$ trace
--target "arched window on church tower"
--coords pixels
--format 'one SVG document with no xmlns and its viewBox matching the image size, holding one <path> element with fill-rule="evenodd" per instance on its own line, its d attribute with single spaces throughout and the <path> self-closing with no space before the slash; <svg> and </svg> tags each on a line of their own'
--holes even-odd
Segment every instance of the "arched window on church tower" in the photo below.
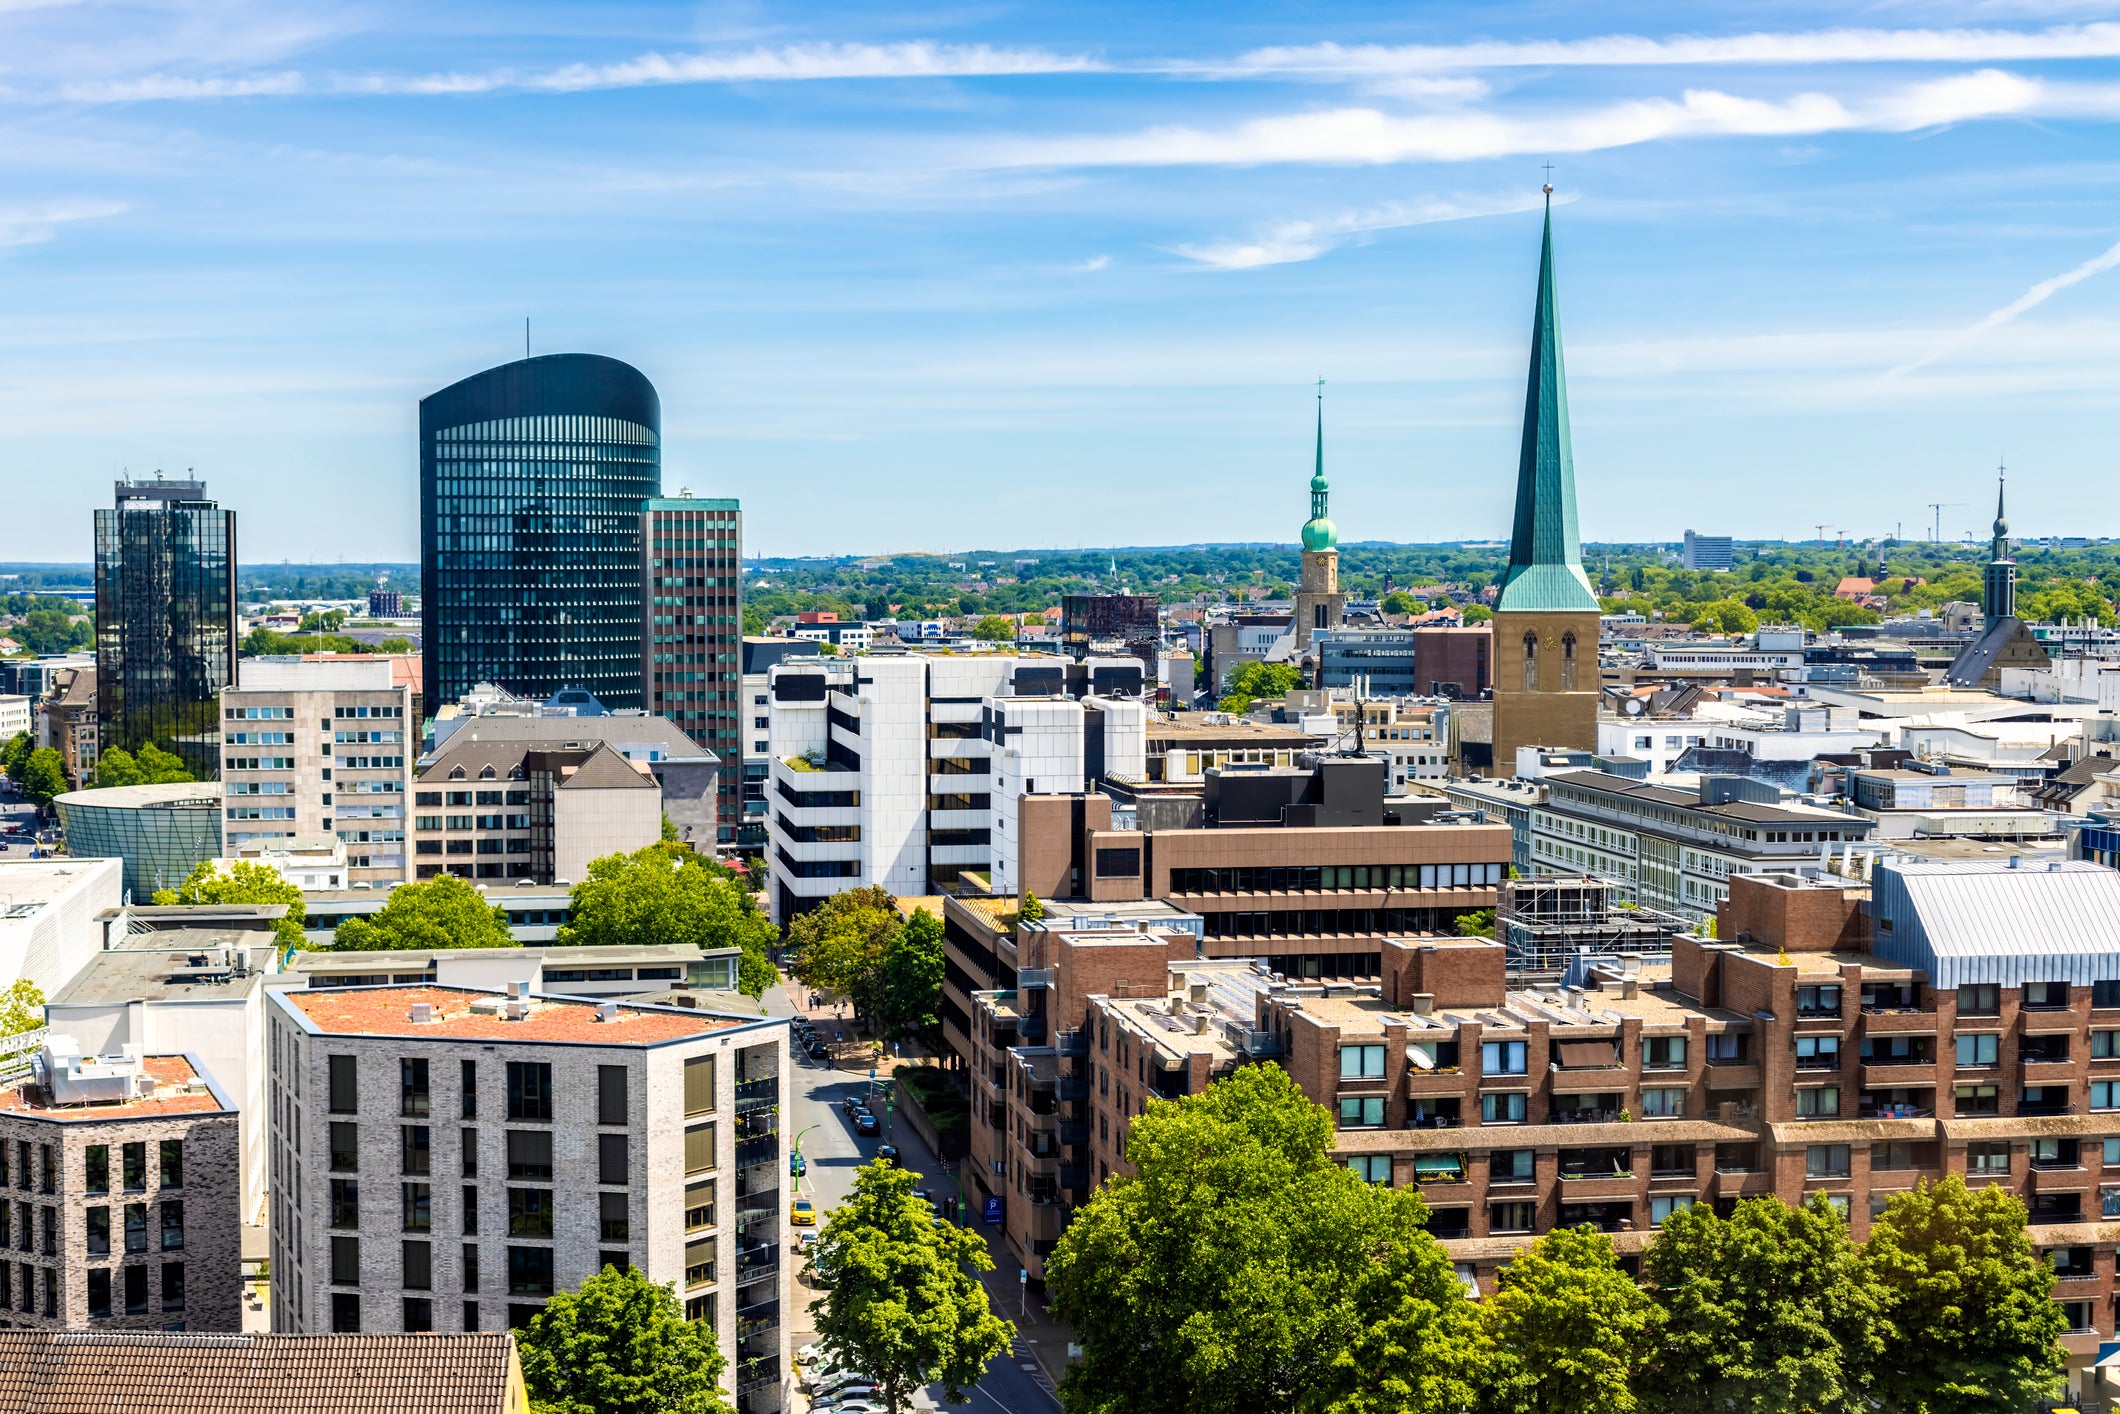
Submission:
<svg viewBox="0 0 2120 1414">
<path fill-rule="evenodd" d="M 1523 639 L 1523 673 L 1522 690 L 1526 692 L 1535 692 L 1539 690 L 1538 662 L 1538 640 L 1535 632 L 1527 632 Z"/>
<path fill-rule="evenodd" d="M 1571 632 L 1564 635 L 1561 643 L 1562 655 L 1560 669 L 1561 680 L 1560 689 L 1564 692 L 1574 692 L 1577 687 L 1576 642 L 1575 635 Z"/>
<path fill-rule="evenodd" d="M 1317 603 L 1314 607 L 1314 629 L 1322 630 L 1327 627 L 1327 605 Z"/>
</svg>

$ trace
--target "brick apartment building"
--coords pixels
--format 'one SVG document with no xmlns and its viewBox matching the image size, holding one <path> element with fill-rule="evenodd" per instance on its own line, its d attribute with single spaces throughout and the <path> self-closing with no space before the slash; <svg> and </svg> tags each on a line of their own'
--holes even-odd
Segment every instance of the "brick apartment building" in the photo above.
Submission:
<svg viewBox="0 0 2120 1414">
<path fill-rule="evenodd" d="M 784 1020 L 532 993 L 519 982 L 502 992 L 419 984 L 272 992 L 269 1004 L 273 1322 L 280 1332 L 470 1331 L 522 1327 L 554 1292 L 572 1289 L 605 1266 L 634 1267 L 675 1288 L 689 1315 L 717 1331 L 740 1412 L 780 1409 L 788 1368 L 783 1312 L 788 1293 L 778 1116 L 788 1055 Z"/>
<path fill-rule="evenodd" d="M 238 1330 L 242 1163 L 236 1106 L 192 1055 L 83 1056 L 68 1038 L 54 1036 L 35 1059 L 33 1080 L 0 1095 L 0 1326 L 47 1330 L 130 1332 Z"/>
</svg>

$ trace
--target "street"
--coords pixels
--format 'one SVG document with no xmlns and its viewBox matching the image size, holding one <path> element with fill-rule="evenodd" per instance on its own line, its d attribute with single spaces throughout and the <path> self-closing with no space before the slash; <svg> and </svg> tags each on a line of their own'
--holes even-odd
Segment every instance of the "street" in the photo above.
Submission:
<svg viewBox="0 0 2120 1414">
<path fill-rule="evenodd" d="M 11 787 L 0 787 L 0 859 L 28 859 L 35 845 L 27 833 L 35 829 L 35 808 Z M 18 829 L 26 833 L 18 836 L 8 833 Z"/>
<path fill-rule="evenodd" d="M 794 1069 L 789 1085 L 792 1122 L 784 1129 L 790 1149 L 798 1144 L 810 1167 L 794 1190 L 813 1200 L 820 1210 L 820 1227 L 851 1190 L 856 1167 L 872 1160 L 879 1144 L 891 1141 L 900 1151 L 900 1163 L 924 1176 L 918 1186 L 931 1190 L 938 1201 L 956 1190 L 956 1176 L 945 1172 L 919 1138 L 904 1126 L 891 1126 L 883 1137 L 858 1138 L 840 1105 L 848 1095 L 863 1096 L 871 1090 L 866 1060 L 857 1069 L 850 1058 L 843 1070 L 802 1055 L 797 1042 L 790 1045 Z M 972 1392 L 969 1405 L 944 1406 L 939 1385 L 928 1389 L 926 1404 L 968 1409 L 985 1414 L 1056 1414 L 1061 1408 L 1019 1340 L 1017 1350 L 997 1356 Z M 806 1307 L 822 1293 L 804 1284 L 798 1260 L 792 1282 L 789 1345 L 791 1351 L 814 1339 L 814 1322 Z M 984 1275 L 998 1314 L 1013 1319 L 1017 1310 L 1015 1271 L 998 1270 Z M 764 998 L 770 1014 L 786 1016 L 794 1010 L 784 988 L 776 987 Z M 789 1228 L 791 1242 L 810 1229 Z M 820 1026 L 820 1034 L 829 1034 L 828 1023 Z"/>
</svg>

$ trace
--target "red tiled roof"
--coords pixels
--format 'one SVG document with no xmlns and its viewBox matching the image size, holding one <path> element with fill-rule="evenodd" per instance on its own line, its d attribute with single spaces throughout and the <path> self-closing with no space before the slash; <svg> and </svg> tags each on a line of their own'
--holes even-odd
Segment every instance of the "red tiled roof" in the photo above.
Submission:
<svg viewBox="0 0 2120 1414">
<path fill-rule="evenodd" d="M 506 1333 L 349 1335 L 223 1334 L 103 1334 L 0 1330 L 0 1414 L 391 1414 L 510 1414 L 523 1408 L 512 1337 Z"/>
<path fill-rule="evenodd" d="M 648 1045 L 707 1033 L 742 1024 L 726 1017 L 619 1005 L 615 1021 L 597 1021 L 597 1002 L 532 998 L 529 1016 L 517 1022 L 469 1010 L 473 999 L 494 999 L 495 993 L 426 986 L 393 986 L 370 988 L 334 988 L 280 993 L 322 1031 L 334 1034 L 411 1036 L 464 1039 L 623 1045 Z M 434 1006 L 434 1020 L 418 1024 L 409 1019 L 413 1005 L 423 1003 Z"/>
<path fill-rule="evenodd" d="M 71 1122 L 106 1122 L 116 1119 L 146 1119 L 190 1113 L 224 1112 L 224 1106 L 209 1090 L 186 1094 L 177 1088 L 201 1077 L 182 1054 L 144 1057 L 142 1067 L 157 1083 L 157 1094 L 125 1101 L 59 1107 L 47 1103 L 41 1086 L 25 1084 L 0 1091 L 0 1110 L 27 1113 L 40 1118 Z"/>
</svg>

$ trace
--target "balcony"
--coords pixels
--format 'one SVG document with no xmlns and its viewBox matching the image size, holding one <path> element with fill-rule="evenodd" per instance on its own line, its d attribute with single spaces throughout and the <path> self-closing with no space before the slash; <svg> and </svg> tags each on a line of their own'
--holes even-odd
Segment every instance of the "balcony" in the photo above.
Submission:
<svg viewBox="0 0 2120 1414">
<path fill-rule="evenodd" d="M 767 1108 L 779 1103 L 779 1076 L 770 1076 L 742 1082 L 736 1086 L 735 1111 L 740 1115 Z"/>
<path fill-rule="evenodd" d="M 1048 989 L 1053 985 L 1054 970 L 1050 968 L 1019 968 L 1017 975 L 1018 990 Z"/>
<path fill-rule="evenodd" d="M 768 1386 L 777 1386 L 781 1379 L 779 1359 L 776 1355 L 766 1355 L 742 1362 L 737 1367 L 736 1384 L 739 1394 L 754 1392 Z"/>
<path fill-rule="evenodd" d="M 1089 1141 L 1089 1125 L 1082 1121 L 1062 1121 L 1058 1128 L 1058 1140 L 1064 1146 L 1077 1146 L 1085 1144 Z"/>
<path fill-rule="evenodd" d="M 1634 1206 L 1631 1201 L 1608 1201 L 1604 1202 L 1563 1202 L 1560 1206 L 1560 1227 L 1590 1226 L 1599 1231 L 1609 1233 L 1632 1229 Z"/>
<path fill-rule="evenodd" d="M 761 1274 L 779 1269 L 781 1249 L 776 1239 L 738 1247 L 737 1280 L 740 1284 L 758 1279 Z"/>
<path fill-rule="evenodd" d="M 1049 1033 L 1046 1018 L 1041 1015 L 1025 1015 L 1018 1020 L 1018 1032 L 1024 1043 L 1032 1045 L 1042 1045 Z"/>
<path fill-rule="evenodd" d="M 1086 1192 L 1090 1186 L 1089 1168 L 1084 1164 L 1062 1163 L 1058 1167 L 1056 1175 L 1057 1186 L 1061 1189 L 1073 1192 Z"/>
<path fill-rule="evenodd" d="M 2028 1223 L 2034 1225 L 2050 1225 L 2082 1222 L 2080 1195 L 2072 1194 L 2033 1195 L 2029 1206 Z"/>
<path fill-rule="evenodd" d="M 770 1162 L 779 1156 L 778 1133 L 768 1133 L 757 1137 L 740 1140 L 736 1146 L 736 1164 L 741 1167 Z"/>
<path fill-rule="evenodd" d="M 2016 1114 L 2021 1117 L 2038 1117 L 2061 1116 L 2072 1114 L 2076 1108 L 2072 1102 L 2065 1098 L 2061 1099 L 2020 1100 L 2016 1107 Z"/>
<path fill-rule="evenodd" d="M 1933 1034 L 1937 1029 L 1937 1019 L 1935 1013 L 1912 1008 L 1872 1009 L 1865 1007 L 1862 1017 L 1863 1032 L 1867 1035 L 1908 1034 Z"/>
<path fill-rule="evenodd" d="M 1057 1030 L 1053 1035 L 1054 1047 L 1060 1056 L 1070 1058 L 1086 1058 L 1091 1048 L 1089 1031 L 1081 1029 Z"/>
<path fill-rule="evenodd" d="M 757 1303 L 747 1306 L 739 1305 L 736 1312 L 738 1339 L 746 1339 L 778 1329 L 780 1321 L 780 1303 L 776 1299 Z"/>
<path fill-rule="evenodd" d="M 1246 1056 L 1252 1059 L 1267 1059 L 1281 1055 L 1281 1045 L 1278 1035 L 1269 1031 L 1253 1030 L 1246 1035 L 1242 1043 Z"/>
<path fill-rule="evenodd" d="M 1088 1077 L 1076 1075 L 1062 1075 L 1056 1079 L 1056 1099 L 1062 1102 L 1082 1102 L 1088 1099 Z"/>
</svg>

